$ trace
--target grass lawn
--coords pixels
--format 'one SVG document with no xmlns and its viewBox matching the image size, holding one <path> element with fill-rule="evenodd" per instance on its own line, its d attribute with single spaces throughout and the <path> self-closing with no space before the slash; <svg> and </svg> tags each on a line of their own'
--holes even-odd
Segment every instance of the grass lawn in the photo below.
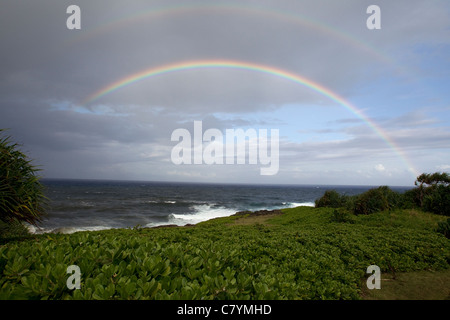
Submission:
<svg viewBox="0 0 450 320">
<path fill-rule="evenodd" d="M 378 290 L 374 289 L 370 290 L 362 283 L 362 291 L 361 298 L 367 300 L 450 300 L 450 270 L 445 270 L 443 271 L 422 271 L 399 273 L 394 276 L 391 272 L 386 274 L 381 277 L 381 289 Z"/>
</svg>

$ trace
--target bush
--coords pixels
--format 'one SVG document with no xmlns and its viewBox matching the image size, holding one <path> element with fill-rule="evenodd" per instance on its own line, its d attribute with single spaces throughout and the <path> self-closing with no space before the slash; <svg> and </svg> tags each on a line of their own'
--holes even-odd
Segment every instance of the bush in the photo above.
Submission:
<svg viewBox="0 0 450 320">
<path fill-rule="evenodd" d="M 375 189 L 371 189 L 358 196 L 355 201 L 353 210 L 354 214 L 370 214 L 376 212 L 393 209 L 399 207 L 401 200 L 401 196 L 399 193 L 395 192 L 386 186 L 382 186 Z"/>
<path fill-rule="evenodd" d="M 341 196 L 337 191 L 333 190 L 327 190 L 321 198 L 315 200 L 315 207 L 326 207 L 337 208 L 341 207 L 345 205 L 345 196 Z"/>
<path fill-rule="evenodd" d="M 10 143 L 10 136 L 4 138 L 0 138 L 0 220 L 10 224 L 16 222 L 26 222 L 35 225 L 40 221 L 42 216 L 45 212 L 44 205 L 46 201 L 43 188 L 36 174 L 39 170 L 31 164 L 31 162 L 26 155 L 17 149 L 18 145 L 14 143 Z"/>
<path fill-rule="evenodd" d="M 429 187 L 429 192 L 424 196 L 423 203 L 423 210 L 442 215 L 450 216 L 450 186 L 438 185 L 433 187 Z"/>
<path fill-rule="evenodd" d="M 420 193 L 418 188 L 414 188 L 406 191 L 403 193 L 400 206 L 403 209 L 410 209 L 419 208 L 420 206 Z"/>
<path fill-rule="evenodd" d="M 414 209 L 418 208 L 424 211 L 442 215 L 450 216 L 450 175 L 447 173 L 440 173 L 426 174 L 424 173 L 417 177 L 415 183 L 416 187 L 403 193 L 399 193 L 392 190 L 388 186 L 383 186 L 369 190 L 359 195 L 353 196 L 349 196 L 341 195 L 334 190 L 329 190 L 320 198 L 315 200 L 315 207 L 320 207 L 343 208 L 355 214 L 369 214 L 385 210 L 400 209 Z"/>
<path fill-rule="evenodd" d="M 439 222 L 438 225 L 437 231 L 440 233 L 444 234 L 445 237 L 450 239 L 450 218 L 448 218 L 447 221 L 443 222 Z"/>
</svg>

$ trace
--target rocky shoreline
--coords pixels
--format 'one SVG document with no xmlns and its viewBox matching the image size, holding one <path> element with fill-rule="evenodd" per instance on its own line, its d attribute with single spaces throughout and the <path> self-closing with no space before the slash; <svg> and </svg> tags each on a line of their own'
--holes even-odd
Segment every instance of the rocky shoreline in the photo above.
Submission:
<svg viewBox="0 0 450 320">
<path fill-rule="evenodd" d="M 249 214 L 247 215 L 254 216 L 273 215 L 282 214 L 282 211 L 278 209 L 274 209 L 276 210 L 267 210 L 249 211 L 241 211 L 237 212 L 233 215 L 231 216 L 243 216 Z"/>
</svg>

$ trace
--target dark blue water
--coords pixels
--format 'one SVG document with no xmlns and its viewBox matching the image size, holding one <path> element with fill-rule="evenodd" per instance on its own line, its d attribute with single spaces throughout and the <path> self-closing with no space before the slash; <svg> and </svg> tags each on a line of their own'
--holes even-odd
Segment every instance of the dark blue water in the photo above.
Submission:
<svg viewBox="0 0 450 320">
<path fill-rule="evenodd" d="M 43 180 L 46 190 L 46 195 L 50 199 L 48 213 L 44 220 L 34 232 L 72 232 L 82 230 L 99 230 L 113 228 L 130 228 L 138 226 L 147 227 L 170 224 L 183 225 L 196 223 L 218 217 L 228 216 L 243 210 L 279 209 L 304 205 L 313 207 L 315 199 L 322 196 L 326 189 L 334 189 L 341 193 L 350 195 L 362 193 L 370 188 L 366 186 L 274 186 L 199 184 L 152 182 L 103 181 L 81 180 Z"/>
</svg>

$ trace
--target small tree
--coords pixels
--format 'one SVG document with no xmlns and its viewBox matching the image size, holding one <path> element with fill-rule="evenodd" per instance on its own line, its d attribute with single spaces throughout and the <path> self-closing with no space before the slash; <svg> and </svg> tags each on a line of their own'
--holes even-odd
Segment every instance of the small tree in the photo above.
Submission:
<svg viewBox="0 0 450 320">
<path fill-rule="evenodd" d="M 437 214 L 450 215 L 450 177 L 448 173 L 438 173 L 428 174 L 424 173 L 417 177 L 415 184 L 417 187 L 417 195 L 419 204 L 422 209 L 426 211 L 432 212 Z"/>
<path fill-rule="evenodd" d="M 440 185 L 449 186 L 450 182 L 450 177 L 448 173 L 441 173 L 437 172 L 432 174 L 423 173 L 416 178 L 415 184 L 418 189 L 418 198 L 420 207 L 422 207 L 424 198 L 428 195 L 433 192 L 436 187 Z"/>
<path fill-rule="evenodd" d="M 9 223 L 18 222 L 26 222 L 35 225 L 40 222 L 45 212 L 44 206 L 47 200 L 44 194 L 44 189 L 39 180 L 40 178 L 35 174 L 40 170 L 33 166 L 25 154 L 18 150 L 18 144 L 10 142 L 10 136 L 0 137 L 0 220 Z M 5 130 L 0 129 L 0 133 Z"/>
</svg>

